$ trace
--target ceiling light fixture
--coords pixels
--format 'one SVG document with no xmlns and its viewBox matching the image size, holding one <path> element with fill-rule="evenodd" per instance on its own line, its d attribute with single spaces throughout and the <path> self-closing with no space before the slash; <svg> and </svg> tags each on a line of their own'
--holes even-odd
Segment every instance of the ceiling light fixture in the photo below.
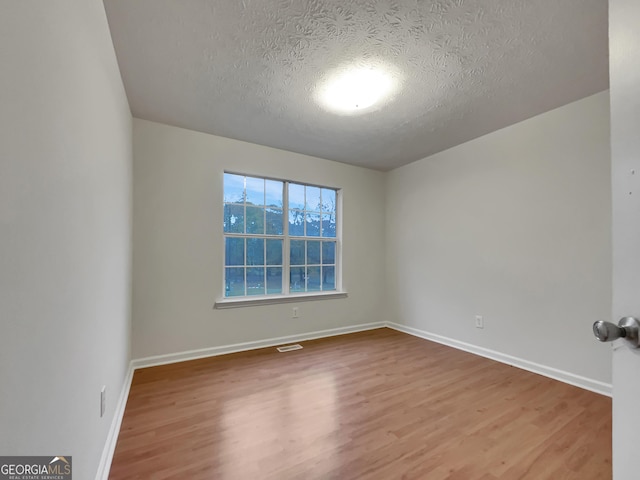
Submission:
<svg viewBox="0 0 640 480">
<path fill-rule="evenodd" d="M 398 88 L 398 75 L 393 73 L 391 69 L 387 67 L 369 65 L 367 66 L 352 66 L 339 69 L 331 74 L 326 81 L 320 84 L 316 91 L 316 98 L 319 103 L 330 110 L 343 115 L 352 115 L 371 111 L 385 100 Z"/>
</svg>

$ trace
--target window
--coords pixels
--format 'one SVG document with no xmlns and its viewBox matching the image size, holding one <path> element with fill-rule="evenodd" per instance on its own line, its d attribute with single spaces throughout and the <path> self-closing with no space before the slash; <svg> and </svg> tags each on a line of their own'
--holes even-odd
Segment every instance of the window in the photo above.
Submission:
<svg viewBox="0 0 640 480">
<path fill-rule="evenodd" d="M 224 173 L 224 218 L 223 223 L 225 248 L 224 269 L 225 298 L 293 294 L 297 293 L 335 291 L 338 268 L 338 236 L 336 219 L 338 194 L 336 189 L 229 173 Z"/>
</svg>

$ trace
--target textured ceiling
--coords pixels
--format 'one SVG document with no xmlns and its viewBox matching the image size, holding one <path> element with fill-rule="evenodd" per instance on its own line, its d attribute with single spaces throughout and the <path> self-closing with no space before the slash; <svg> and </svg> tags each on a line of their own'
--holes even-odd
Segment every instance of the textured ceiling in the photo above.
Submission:
<svg viewBox="0 0 640 480">
<path fill-rule="evenodd" d="M 121 71 L 133 114 L 137 117 L 204 132 L 382 170 L 397 167 L 570 102 L 608 88 L 607 0 L 187 0 L 104 0 Z M 330 113 L 315 102 L 315 90 L 328 73 L 352 63 L 379 63 L 391 65 L 402 83 L 393 97 L 375 110 L 360 115 L 342 116 Z"/>
</svg>

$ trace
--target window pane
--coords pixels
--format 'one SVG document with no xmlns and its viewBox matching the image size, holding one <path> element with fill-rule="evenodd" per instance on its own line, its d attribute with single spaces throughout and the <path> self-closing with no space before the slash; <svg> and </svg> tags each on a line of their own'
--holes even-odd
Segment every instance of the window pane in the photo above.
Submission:
<svg viewBox="0 0 640 480">
<path fill-rule="evenodd" d="M 319 291 L 321 288 L 321 282 L 320 269 L 319 265 L 314 267 L 307 267 L 307 291 Z"/>
<path fill-rule="evenodd" d="M 292 267 L 290 270 L 290 291 L 295 292 L 305 291 L 305 267 Z"/>
<path fill-rule="evenodd" d="M 267 294 L 271 294 L 282 293 L 282 267 L 274 268 L 276 267 L 271 267 L 267 269 Z"/>
<path fill-rule="evenodd" d="M 335 213 L 336 209 L 336 191 L 329 189 L 322 189 L 322 211 L 326 213 Z"/>
<path fill-rule="evenodd" d="M 307 241 L 307 265 L 313 265 L 320 264 L 320 241 Z"/>
<path fill-rule="evenodd" d="M 246 209 L 246 233 L 259 234 L 264 234 L 264 209 L 259 207 L 247 206 Z"/>
<path fill-rule="evenodd" d="M 316 187 L 306 186 L 306 210 L 309 211 L 319 212 L 321 208 L 320 195 L 320 188 Z"/>
<path fill-rule="evenodd" d="M 322 266 L 322 283 L 323 281 L 322 290 L 335 290 L 335 267 L 331 266 L 332 267 Z"/>
<path fill-rule="evenodd" d="M 244 266 L 244 238 L 225 238 L 225 264 L 228 266 L 233 265 L 237 265 Z"/>
<path fill-rule="evenodd" d="M 283 235 L 283 211 L 279 209 L 267 208 L 266 211 L 266 234 L 271 235 Z"/>
<path fill-rule="evenodd" d="M 257 268 L 247 268 L 246 278 L 247 286 L 247 295 L 264 295 L 265 291 L 265 285 L 264 276 L 265 270 L 263 267 Z"/>
<path fill-rule="evenodd" d="M 331 214 L 322 214 L 322 237 L 336 238 L 336 230 L 335 215 Z"/>
<path fill-rule="evenodd" d="M 304 215 L 302 211 L 296 210 L 289 210 L 289 235 L 294 236 L 304 236 Z"/>
<path fill-rule="evenodd" d="M 335 264 L 335 242 L 330 242 L 326 241 L 322 243 L 322 263 L 326 265 L 327 264 Z"/>
<path fill-rule="evenodd" d="M 224 232 L 229 233 L 244 233 L 244 206 L 240 205 L 224 205 Z"/>
<path fill-rule="evenodd" d="M 289 197 L 288 199 L 289 203 L 289 208 L 296 209 L 304 209 L 305 203 L 305 189 L 304 185 L 290 183 L 288 191 Z"/>
<path fill-rule="evenodd" d="M 244 203 L 244 176 L 225 173 L 224 176 L 224 202 L 231 203 Z"/>
<path fill-rule="evenodd" d="M 264 179 L 250 177 L 246 177 L 246 200 L 247 204 L 251 204 L 260 206 L 264 206 L 264 198 L 265 194 L 264 189 Z"/>
<path fill-rule="evenodd" d="M 290 243 L 290 265 L 305 265 L 305 241 L 301 240 L 292 240 Z"/>
<path fill-rule="evenodd" d="M 306 236 L 320 236 L 320 214 L 306 213 Z"/>
<path fill-rule="evenodd" d="M 244 281 L 244 267 L 226 267 L 225 270 L 225 296 L 229 297 L 234 296 L 245 296 Z"/>
<path fill-rule="evenodd" d="M 283 208 L 283 182 L 270 180 L 266 180 L 265 185 L 266 186 L 265 190 L 266 196 L 265 205 L 273 207 Z"/>
<path fill-rule="evenodd" d="M 282 265 L 283 253 L 282 255 L 283 245 L 283 240 L 278 240 L 266 239 L 266 265 Z"/>
<path fill-rule="evenodd" d="M 265 256 L 264 253 L 264 239 L 260 238 L 249 238 L 246 240 L 247 246 L 247 265 L 264 265 Z"/>
</svg>

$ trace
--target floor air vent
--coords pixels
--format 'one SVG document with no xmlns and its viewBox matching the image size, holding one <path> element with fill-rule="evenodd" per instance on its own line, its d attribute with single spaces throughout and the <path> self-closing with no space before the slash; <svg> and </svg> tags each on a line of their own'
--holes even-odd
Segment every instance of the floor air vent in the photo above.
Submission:
<svg viewBox="0 0 640 480">
<path fill-rule="evenodd" d="M 289 345 L 278 347 L 277 348 L 278 351 L 282 353 L 285 352 L 293 351 L 294 350 L 298 350 L 303 348 L 301 345 L 297 344 L 292 344 L 294 345 Z"/>
</svg>

